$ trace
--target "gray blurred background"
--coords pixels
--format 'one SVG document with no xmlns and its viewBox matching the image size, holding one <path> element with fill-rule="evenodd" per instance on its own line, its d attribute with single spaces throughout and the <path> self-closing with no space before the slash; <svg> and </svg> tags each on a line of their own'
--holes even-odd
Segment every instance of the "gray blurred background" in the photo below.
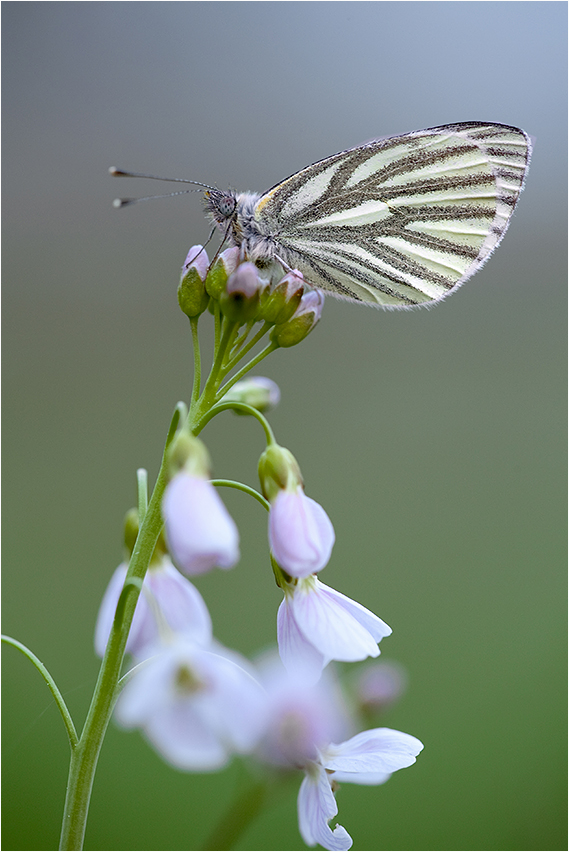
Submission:
<svg viewBox="0 0 569 852">
<path fill-rule="evenodd" d="M 339 820 L 354 835 L 354 849 L 565 849 L 565 633 L 566 3 L 557 2 L 3 2 L 4 188 L 4 630 L 30 646 L 51 670 L 81 726 L 99 668 L 91 642 L 99 600 L 121 555 L 122 519 L 135 500 L 135 468 L 145 466 L 154 477 L 173 406 L 189 394 L 192 354 L 187 322 L 176 305 L 176 281 L 188 247 L 208 234 L 197 194 L 116 211 L 110 204 L 115 195 L 144 195 L 161 185 L 110 179 L 108 165 L 260 192 L 314 161 L 373 138 L 457 121 L 495 121 L 520 126 L 535 137 L 535 152 L 526 188 L 506 239 L 484 269 L 452 298 L 430 311 L 388 313 L 327 300 L 321 324 L 301 346 L 274 354 L 259 371 L 280 383 L 283 404 L 269 417 L 278 437 L 299 459 L 309 495 L 323 503 L 336 528 L 337 545 L 321 580 L 370 607 L 394 628 L 381 653 L 407 668 L 409 690 L 382 722 L 421 737 L 426 747 L 415 767 L 395 775 L 385 787 L 341 787 Z M 238 765 L 207 776 L 180 773 L 163 763 L 137 733 L 125 734 L 112 724 L 100 758 L 86 840 L 86 849 L 183 850 L 202 847 L 244 778 Z M 58 713 L 40 676 L 19 653 L 4 649 L 4 849 L 45 850 L 57 848 L 69 750 Z M 222 496 L 241 528 L 242 558 L 236 570 L 198 578 L 220 640 L 248 655 L 274 641 L 278 594 L 267 559 L 266 520 L 257 504 L 235 491 Z M 218 475 L 256 484 L 256 465 L 264 440 L 258 424 L 226 413 L 203 432 Z M 302 848 L 296 822 L 297 781 L 241 838 L 238 849 Z M 205 350 L 212 337 L 204 320 Z"/>
</svg>

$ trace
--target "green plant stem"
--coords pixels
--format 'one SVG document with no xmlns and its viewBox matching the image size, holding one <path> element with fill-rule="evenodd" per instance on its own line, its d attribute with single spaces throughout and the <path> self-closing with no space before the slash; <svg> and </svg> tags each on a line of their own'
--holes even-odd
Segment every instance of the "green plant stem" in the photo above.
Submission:
<svg viewBox="0 0 569 852">
<path fill-rule="evenodd" d="M 201 358 L 198 333 L 198 326 L 199 316 L 189 318 L 190 322 L 192 335 L 194 362 L 194 375 L 192 392 L 191 396 L 190 405 L 196 404 L 199 398 L 201 383 Z"/>
<path fill-rule="evenodd" d="M 218 414 L 226 410 L 237 410 L 254 417 L 260 422 L 265 432 L 267 444 L 272 444 L 276 443 L 275 437 L 270 425 L 262 413 L 253 407 L 244 403 L 233 401 L 228 401 L 219 403 L 212 407 L 197 421 L 190 423 L 190 427 L 194 435 L 198 435 L 212 418 Z"/>
<path fill-rule="evenodd" d="M 54 698 L 62 716 L 67 732 L 71 749 L 74 750 L 78 743 L 78 739 L 75 727 L 73 721 L 66 704 L 52 676 L 43 664 L 31 650 L 17 640 L 5 635 L 1 636 L 2 641 L 14 647 L 20 651 L 31 661 L 41 674 L 49 688 Z"/>
<path fill-rule="evenodd" d="M 222 479 L 213 479 L 211 482 L 213 486 L 220 487 L 220 486 L 233 488 L 241 491 L 253 497 L 268 511 L 270 510 L 270 504 L 261 494 L 251 487 L 240 482 Z"/>
<path fill-rule="evenodd" d="M 264 323 L 254 336 L 229 362 L 227 366 L 226 374 L 241 360 L 270 329 L 273 326 L 269 323 Z"/>
<path fill-rule="evenodd" d="M 217 400 L 220 400 L 230 388 L 255 366 L 272 352 L 279 348 L 279 344 L 273 341 L 271 341 L 261 352 L 245 365 L 230 379 L 217 391 Z M 245 355 L 245 351 L 241 354 Z"/>
<path fill-rule="evenodd" d="M 278 797 L 282 796 L 284 790 L 289 786 L 291 778 L 288 773 L 280 777 L 268 778 L 249 785 L 235 800 L 224 815 L 219 824 L 207 840 L 203 847 L 208 852 L 212 850 L 231 850 L 238 839 L 258 815 L 264 806 L 270 806 Z M 239 789 L 245 786 L 240 784 Z"/>
<path fill-rule="evenodd" d="M 128 635 L 141 587 L 136 583 L 130 583 L 128 592 L 121 596 L 117 609 L 121 616 L 116 618 L 112 628 L 92 700 L 81 736 L 76 746 L 72 751 L 60 843 L 60 850 L 82 850 L 93 782 L 100 751 L 113 708 Z M 181 408 L 179 405 L 172 420 L 158 478 L 136 541 L 130 561 L 125 584 L 134 579 L 143 580 L 163 524 L 160 507 L 166 484 L 166 451 L 173 437 L 180 418 Z"/>
</svg>

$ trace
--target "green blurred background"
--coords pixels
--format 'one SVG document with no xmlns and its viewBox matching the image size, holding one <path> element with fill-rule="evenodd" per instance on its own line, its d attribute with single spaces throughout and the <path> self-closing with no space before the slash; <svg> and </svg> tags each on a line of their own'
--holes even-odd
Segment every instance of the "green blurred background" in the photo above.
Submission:
<svg viewBox="0 0 569 852">
<path fill-rule="evenodd" d="M 327 300 L 321 325 L 301 346 L 274 354 L 260 370 L 280 383 L 283 404 L 270 416 L 279 441 L 291 449 L 301 464 L 309 495 L 323 503 L 336 528 L 337 544 L 322 580 L 376 611 L 394 630 L 382 644 L 383 657 L 405 665 L 410 688 L 383 723 L 421 737 L 426 748 L 415 766 L 378 788 L 341 787 L 339 817 L 361 850 L 502 850 L 565 849 L 565 468 L 566 4 L 561 2 L 54 2 L 3 2 L 4 159 L 4 630 L 33 648 L 58 681 L 78 725 L 84 719 L 98 670 L 91 639 L 100 598 L 121 555 L 122 518 L 135 499 L 135 468 L 155 474 L 167 425 L 176 400 L 189 397 L 191 350 L 187 322 L 177 308 L 176 285 L 187 248 L 208 236 L 198 194 L 113 211 L 114 195 L 145 195 L 155 184 L 113 181 L 105 172 L 112 165 L 261 192 L 308 163 L 370 139 L 450 122 L 485 120 L 519 125 L 535 137 L 536 147 L 526 189 L 503 245 L 477 277 L 435 310 L 387 313 Z M 165 765 L 137 733 L 126 734 L 111 724 L 97 773 L 86 840 L 87 850 L 199 850 L 243 780 L 239 766 L 214 775 L 187 775 Z M 41 677 L 16 650 L 4 649 L 4 850 L 57 849 L 69 754 L 63 725 Z M 223 493 L 242 533 L 242 559 L 236 570 L 198 578 L 220 640 L 248 655 L 274 641 L 278 595 L 267 560 L 266 519 L 256 504 L 239 493 Z M 264 441 L 258 424 L 226 414 L 204 431 L 217 474 L 256 484 L 256 463 Z M 238 849 L 299 849 L 295 783 L 242 837 Z"/>
</svg>

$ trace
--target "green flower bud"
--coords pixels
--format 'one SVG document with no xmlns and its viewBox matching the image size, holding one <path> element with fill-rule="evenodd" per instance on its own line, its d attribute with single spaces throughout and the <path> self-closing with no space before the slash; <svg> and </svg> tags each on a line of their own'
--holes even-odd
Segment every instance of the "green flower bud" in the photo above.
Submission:
<svg viewBox="0 0 569 852">
<path fill-rule="evenodd" d="M 259 279 L 257 267 L 252 262 L 244 262 L 239 265 L 229 278 L 224 292 L 220 294 L 219 301 L 221 310 L 228 319 L 234 322 L 245 323 L 258 315 L 260 294 L 263 288 Z"/>
<path fill-rule="evenodd" d="M 125 517 L 124 528 L 124 542 L 129 560 L 134 548 L 139 530 L 139 517 L 137 508 L 132 508 L 127 513 Z M 166 555 L 168 551 L 164 534 L 164 530 L 162 530 L 157 541 L 153 554 L 150 561 L 150 565 L 156 565 Z"/>
<path fill-rule="evenodd" d="M 268 501 L 273 501 L 279 492 L 283 490 L 295 490 L 299 485 L 303 485 L 302 475 L 298 464 L 295 458 L 289 450 L 276 444 L 270 444 L 260 457 L 258 469 L 262 492 Z"/>
<path fill-rule="evenodd" d="M 139 531 L 139 522 L 138 511 L 136 508 L 132 508 L 126 513 L 124 524 L 124 544 L 129 556 L 132 554 Z"/>
<path fill-rule="evenodd" d="M 230 276 L 236 269 L 239 261 L 239 247 L 233 247 L 222 252 L 209 269 L 205 282 L 205 287 L 208 294 L 214 299 L 218 300 L 221 294 L 225 291 L 228 280 Z"/>
<path fill-rule="evenodd" d="M 302 341 L 312 330 L 320 319 L 324 300 L 323 292 L 317 290 L 312 290 L 303 294 L 295 314 L 286 322 L 275 326 L 271 332 L 271 339 L 282 347 L 290 347 Z"/>
<path fill-rule="evenodd" d="M 205 283 L 209 261 L 206 253 L 201 245 L 191 247 L 182 270 L 182 274 L 178 290 L 178 300 L 181 310 L 189 317 L 198 316 L 206 310 L 210 298 L 205 289 Z"/>
<path fill-rule="evenodd" d="M 169 449 L 168 456 L 168 466 L 169 478 L 171 479 L 182 469 L 189 474 L 206 479 L 209 478 L 210 468 L 210 459 L 209 454 L 203 442 L 194 436 L 186 429 L 182 429 L 174 439 Z"/>
<path fill-rule="evenodd" d="M 235 402 L 241 402 L 250 406 L 262 413 L 270 410 L 276 406 L 280 400 L 280 391 L 276 383 L 270 379 L 265 377 L 248 377 L 248 378 L 238 382 L 223 396 L 222 402 L 234 401 Z M 246 414 L 245 413 L 235 408 L 235 414 Z"/>
<path fill-rule="evenodd" d="M 291 318 L 299 306 L 304 290 L 304 284 L 301 272 L 293 271 L 285 275 L 268 294 L 266 298 L 262 303 L 258 318 L 267 322 L 278 324 L 284 323 Z"/>
</svg>

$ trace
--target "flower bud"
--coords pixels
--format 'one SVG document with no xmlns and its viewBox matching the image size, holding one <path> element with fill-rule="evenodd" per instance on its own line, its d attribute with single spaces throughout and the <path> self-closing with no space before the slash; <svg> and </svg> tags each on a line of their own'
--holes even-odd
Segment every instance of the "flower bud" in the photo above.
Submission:
<svg viewBox="0 0 569 852">
<path fill-rule="evenodd" d="M 209 295 L 205 289 L 205 283 L 209 262 L 207 254 L 200 244 L 190 249 L 183 267 L 178 292 L 178 300 L 181 310 L 189 317 L 197 316 L 205 311 L 209 302 Z"/>
<path fill-rule="evenodd" d="M 208 271 L 205 283 L 206 292 L 216 301 L 225 290 L 229 277 L 236 270 L 239 260 L 239 253 L 240 251 L 238 247 L 233 247 L 226 250 L 220 254 Z"/>
<path fill-rule="evenodd" d="M 210 461 L 209 454 L 203 442 L 194 436 L 188 430 L 184 429 L 178 433 L 169 449 L 169 475 L 171 479 L 182 470 L 192 475 L 208 479 L 210 471 Z"/>
<path fill-rule="evenodd" d="M 264 377 L 248 377 L 248 378 L 238 382 L 225 394 L 221 401 L 226 402 L 230 401 L 243 403 L 248 405 L 263 413 L 272 409 L 280 402 L 280 391 L 278 385 L 271 379 Z M 235 409 L 235 414 L 245 414 L 245 412 Z"/>
<path fill-rule="evenodd" d="M 303 482 L 301 473 L 298 463 L 290 451 L 276 444 L 270 444 L 260 457 L 258 471 L 263 494 L 271 503 L 276 498 L 280 491 L 287 489 L 293 491 Z"/>
<path fill-rule="evenodd" d="M 138 509 L 132 508 L 126 513 L 124 524 L 124 542 L 126 553 L 126 563 L 129 561 L 135 546 L 139 531 L 139 518 Z M 160 563 L 167 554 L 168 550 L 163 530 L 162 530 L 157 541 L 150 561 L 150 565 L 155 565 Z"/>
<path fill-rule="evenodd" d="M 244 262 L 239 265 L 229 278 L 224 292 L 220 294 L 219 299 L 221 310 L 228 319 L 234 322 L 244 323 L 256 316 L 259 309 L 259 300 L 262 287 L 256 266 L 250 262 Z"/>
<path fill-rule="evenodd" d="M 283 277 L 270 292 L 261 308 L 259 319 L 276 324 L 282 324 L 291 318 L 297 309 L 304 291 L 304 284 L 302 274 L 298 270 L 294 270 Z"/>
<path fill-rule="evenodd" d="M 304 293 L 295 314 L 286 322 L 275 326 L 271 333 L 271 339 L 282 347 L 290 347 L 302 341 L 312 330 L 320 319 L 324 302 L 324 294 L 318 290 L 312 290 Z"/>
</svg>

